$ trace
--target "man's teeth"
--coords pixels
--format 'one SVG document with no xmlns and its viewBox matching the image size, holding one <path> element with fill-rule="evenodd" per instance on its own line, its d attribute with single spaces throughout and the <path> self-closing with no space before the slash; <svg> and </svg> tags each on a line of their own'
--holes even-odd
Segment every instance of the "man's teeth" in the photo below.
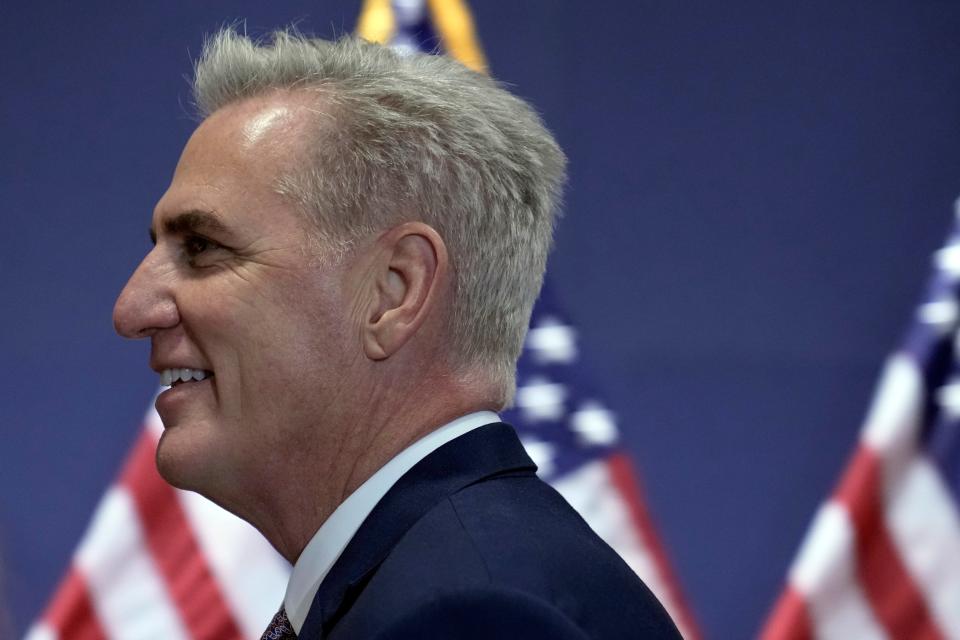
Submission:
<svg viewBox="0 0 960 640">
<path fill-rule="evenodd" d="M 164 369 L 160 375 L 160 382 L 162 386 L 170 386 L 176 382 L 200 381 L 212 375 L 212 373 L 204 370 L 185 368 Z"/>
</svg>

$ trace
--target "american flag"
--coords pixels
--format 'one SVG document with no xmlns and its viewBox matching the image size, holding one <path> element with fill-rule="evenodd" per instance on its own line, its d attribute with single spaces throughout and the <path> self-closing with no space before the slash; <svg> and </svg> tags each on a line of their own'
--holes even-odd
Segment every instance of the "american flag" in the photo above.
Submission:
<svg viewBox="0 0 960 640">
<path fill-rule="evenodd" d="M 153 410 L 147 413 L 145 428 L 114 485 L 108 489 L 73 557 L 71 566 L 43 615 L 28 632 L 27 640 L 99 640 L 109 638 L 226 640 L 259 637 L 280 604 L 291 568 L 251 526 L 196 494 L 173 489 L 157 475 L 153 454 L 163 426 Z M 517 405 L 502 416 L 515 425 L 541 476 L 555 487 L 656 593 L 688 640 L 700 637 L 651 521 L 628 456 L 620 446 L 615 417 L 589 383 L 578 360 L 576 334 L 545 288 L 533 313 L 529 334 L 518 367 Z M 461 0 L 366 0 L 358 24 L 359 35 L 406 50 L 444 51 L 481 72 L 487 67 L 467 5 Z"/>
<path fill-rule="evenodd" d="M 960 393 L 960 207 L 956 207 L 955 228 L 946 246 L 935 254 L 932 281 L 901 347 L 887 362 L 853 456 L 832 496 L 820 507 L 789 573 L 788 584 L 761 634 L 762 640 L 850 639 L 960 639 Z"/>
</svg>

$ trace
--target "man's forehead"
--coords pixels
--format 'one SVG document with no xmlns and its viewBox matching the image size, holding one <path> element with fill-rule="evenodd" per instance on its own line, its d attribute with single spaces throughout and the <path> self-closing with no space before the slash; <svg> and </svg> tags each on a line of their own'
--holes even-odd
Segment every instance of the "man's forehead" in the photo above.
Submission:
<svg viewBox="0 0 960 640">
<path fill-rule="evenodd" d="M 250 97 L 225 105 L 206 118 L 197 129 L 197 133 L 212 128 L 239 136 L 238 142 L 248 148 L 281 145 L 288 146 L 300 138 L 303 130 L 324 107 L 317 93 L 302 90 L 278 90 Z"/>
<path fill-rule="evenodd" d="M 276 131 L 291 126 L 295 117 L 295 112 L 289 105 L 281 104 L 268 107 L 250 116 L 243 125 L 241 132 L 246 144 L 252 146 L 265 139 Z"/>
<path fill-rule="evenodd" d="M 239 200 L 251 205 L 261 199 L 276 197 L 275 179 L 297 161 L 303 138 L 302 131 L 308 116 L 307 99 L 289 92 L 254 97 L 229 104 L 213 113 L 198 126 L 185 147 L 175 170 L 172 183 L 155 208 L 151 226 L 151 235 L 155 237 L 163 232 L 185 232 L 190 228 L 197 231 L 223 229 L 229 226 L 216 212 L 224 202 Z"/>
<path fill-rule="evenodd" d="M 299 164 L 309 140 L 314 138 L 308 128 L 316 121 L 317 105 L 316 97 L 310 102 L 299 92 L 284 91 L 245 99 L 222 107 L 206 118 L 193 133 L 185 146 L 174 171 L 173 183 L 199 183 L 216 184 L 229 177 L 238 178 L 247 185 L 267 182 L 271 184 L 277 176 L 292 170 Z"/>
</svg>

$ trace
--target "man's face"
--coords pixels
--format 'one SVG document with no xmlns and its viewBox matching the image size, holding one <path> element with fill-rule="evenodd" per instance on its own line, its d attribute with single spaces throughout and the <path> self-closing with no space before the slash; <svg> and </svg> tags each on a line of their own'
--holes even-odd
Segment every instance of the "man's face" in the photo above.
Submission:
<svg viewBox="0 0 960 640">
<path fill-rule="evenodd" d="M 285 98 L 264 98 L 227 106 L 203 122 L 186 145 L 169 188 L 156 206 L 151 229 L 156 244 L 134 273 L 115 304 L 114 323 L 122 336 L 151 338 L 151 366 L 162 378 L 186 373 L 192 380 L 176 382 L 158 397 L 156 405 L 165 427 L 156 458 L 162 475 L 174 485 L 198 491 L 230 507 L 237 500 L 266 500 L 294 456 L 312 454 L 320 464 L 342 445 L 347 433 L 338 429 L 346 417 L 337 412 L 356 390 L 351 377 L 361 355 L 352 314 L 349 260 L 332 266 L 315 255 L 307 219 L 272 190 L 278 171 L 298 155 L 294 140 L 303 127 L 300 107 Z"/>
</svg>

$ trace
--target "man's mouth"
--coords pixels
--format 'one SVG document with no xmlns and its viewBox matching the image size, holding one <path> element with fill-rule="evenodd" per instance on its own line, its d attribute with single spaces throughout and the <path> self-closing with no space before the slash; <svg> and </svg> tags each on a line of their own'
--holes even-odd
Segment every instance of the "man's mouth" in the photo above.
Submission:
<svg viewBox="0 0 960 640">
<path fill-rule="evenodd" d="M 200 381 L 213 376 L 213 372 L 204 370 L 187 368 L 174 368 L 170 369 L 164 369 L 160 374 L 160 384 L 163 386 L 176 386 L 180 384 Z"/>
</svg>

